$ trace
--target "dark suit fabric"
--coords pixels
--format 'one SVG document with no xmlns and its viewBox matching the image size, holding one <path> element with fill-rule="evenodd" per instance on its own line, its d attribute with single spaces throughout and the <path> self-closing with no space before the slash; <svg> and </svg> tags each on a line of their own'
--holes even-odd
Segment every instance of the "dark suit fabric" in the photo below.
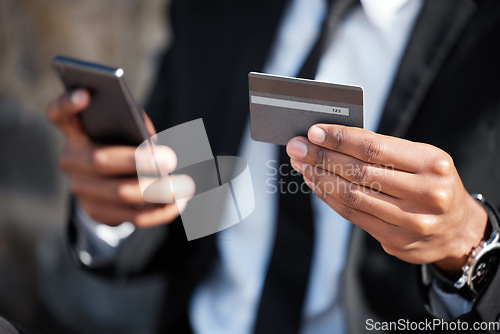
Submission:
<svg viewBox="0 0 500 334">
<path fill-rule="evenodd" d="M 500 3 L 496 0 L 483 1 L 461 0 L 429 0 L 424 5 L 401 63 L 385 107 L 379 132 L 434 145 L 451 154 L 467 191 L 482 193 L 494 203 L 500 206 L 500 68 Z M 159 131 L 202 116 L 215 155 L 236 155 L 248 114 L 248 98 L 247 75 L 249 71 L 261 71 L 267 58 L 286 4 L 284 0 L 212 1 L 173 0 L 169 10 L 174 34 L 173 43 L 164 56 L 147 110 Z M 426 317 L 422 295 L 419 291 L 418 266 L 408 264 L 386 254 L 377 241 L 360 229 L 353 227 L 345 271 L 343 297 L 346 305 L 347 325 L 351 333 L 363 332 L 366 319 L 393 320 L 401 318 L 420 319 Z M 178 220 L 169 226 L 168 238 L 149 264 L 148 270 L 162 270 L 167 276 L 169 287 L 165 300 L 162 332 L 177 333 L 188 331 L 187 306 L 195 286 L 207 273 L 217 259 L 214 235 L 187 243 L 181 224 Z M 474 320 L 495 321 L 500 311 L 500 274 L 466 317 Z"/>
</svg>

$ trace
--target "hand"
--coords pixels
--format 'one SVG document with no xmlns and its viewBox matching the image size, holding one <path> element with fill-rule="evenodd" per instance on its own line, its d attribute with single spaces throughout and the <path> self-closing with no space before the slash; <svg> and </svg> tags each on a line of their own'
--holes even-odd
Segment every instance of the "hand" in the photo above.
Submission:
<svg viewBox="0 0 500 334">
<path fill-rule="evenodd" d="M 173 221 L 179 214 L 177 204 L 150 204 L 143 199 L 136 174 L 136 164 L 135 159 L 136 147 L 126 146 L 107 146 L 94 143 L 90 140 L 84 131 L 78 114 L 87 107 L 90 102 L 90 96 L 87 91 L 80 89 L 73 92 L 64 94 L 52 102 L 48 108 L 47 113 L 49 120 L 57 126 L 64 133 L 66 140 L 66 145 L 60 154 L 59 159 L 60 166 L 68 175 L 72 190 L 81 206 L 91 218 L 102 223 L 110 225 L 116 225 L 128 220 L 139 227 L 148 227 Z M 163 146 L 156 146 L 155 151 L 161 171 L 167 173 L 174 170 L 177 162 L 175 154 L 170 148 Z M 170 176 L 168 181 L 174 183 L 176 191 L 183 192 L 183 198 L 194 192 L 194 183 L 188 176 Z M 155 133 L 154 126 L 145 113 L 146 127 L 152 135 Z M 165 203 L 172 202 L 166 199 Z"/>
<path fill-rule="evenodd" d="M 344 218 L 359 226 L 379 241 L 386 252 L 408 262 L 418 264 L 433 263 L 451 276 L 457 277 L 471 249 L 481 241 L 485 233 L 487 222 L 486 212 L 465 190 L 451 158 L 447 153 L 433 146 L 378 134 L 363 129 L 332 125 L 318 124 L 309 129 L 308 138 L 296 137 L 289 141 L 287 148 L 293 168 L 303 175 L 305 182 L 319 197 Z"/>
</svg>

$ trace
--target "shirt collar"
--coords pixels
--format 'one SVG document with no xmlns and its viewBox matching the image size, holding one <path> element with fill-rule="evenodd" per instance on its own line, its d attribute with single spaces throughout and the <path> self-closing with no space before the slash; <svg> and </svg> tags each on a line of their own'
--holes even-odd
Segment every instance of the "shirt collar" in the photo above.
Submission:
<svg viewBox="0 0 500 334">
<path fill-rule="evenodd" d="M 375 26 L 381 29 L 387 29 L 391 27 L 399 12 L 401 8 L 407 4 L 411 0 L 360 0 L 365 13 L 371 23 Z"/>
</svg>

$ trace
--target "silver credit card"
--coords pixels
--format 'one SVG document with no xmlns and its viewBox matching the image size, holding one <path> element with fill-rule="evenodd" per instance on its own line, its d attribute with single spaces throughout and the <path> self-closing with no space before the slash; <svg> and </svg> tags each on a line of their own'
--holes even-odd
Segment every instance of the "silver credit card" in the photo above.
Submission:
<svg viewBox="0 0 500 334">
<path fill-rule="evenodd" d="M 289 140 L 296 136 L 306 136 L 309 128 L 316 123 L 338 124 L 363 128 L 363 89 L 358 86 L 354 86 L 272 75 L 254 72 L 249 72 L 250 123 L 252 139 L 282 145 L 286 145 Z"/>
</svg>

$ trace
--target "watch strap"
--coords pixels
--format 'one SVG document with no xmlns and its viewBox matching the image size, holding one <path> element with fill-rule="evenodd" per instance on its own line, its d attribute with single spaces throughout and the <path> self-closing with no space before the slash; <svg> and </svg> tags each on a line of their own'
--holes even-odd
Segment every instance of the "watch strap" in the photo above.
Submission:
<svg viewBox="0 0 500 334">
<path fill-rule="evenodd" d="M 438 268 L 432 264 L 423 264 L 422 267 L 423 274 L 425 278 L 424 281 L 424 285 L 431 286 L 434 281 L 438 288 L 443 291 L 447 293 L 453 294 L 457 294 L 465 299 L 470 301 L 474 300 L 475 296 L 469 289 L 457 289 L 455 286 L 455 282 L 451 280 Z"/>
<path fill-rule="evenodd" d="M 474 193 L 476 194 L 471 194 L 472 198 L 473 198 L 483 207 L 486 212 L 488 216 L 488 221 L 492 228 L 492 231 L 500 231 L 500 215 L 496 207 L 493 205 L 488 201 L 486 199 L 482 194 L 478 194 Z"/>
</svg>

